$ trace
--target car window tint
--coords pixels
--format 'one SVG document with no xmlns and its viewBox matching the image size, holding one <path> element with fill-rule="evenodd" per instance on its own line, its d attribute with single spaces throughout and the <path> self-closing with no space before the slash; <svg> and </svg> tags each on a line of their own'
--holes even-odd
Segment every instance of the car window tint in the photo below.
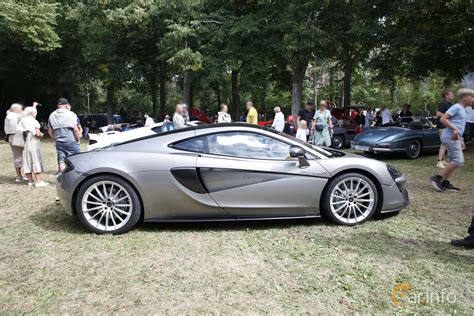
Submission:
<svg viewBox="0 0 474 316">
<path fill-rule="evenodd" d="M 279 160 L 284 160 L 288 158 L 289 154 L 289 145 L 276 139 L 255 133 L 245 132 L 227 132 L 208 135 L 209 153 L 212 154 L 247 158 Z"/>
<path fill-rule="evenodd" d="M 201 137 L 196 137 L 185 140 L 174 144 L 173 147 L 177 149 L 194 152 L 202 153 L 206 153 L 207 151 L 207 140 L 205 136 L 199 136 Z"/>
</svg>

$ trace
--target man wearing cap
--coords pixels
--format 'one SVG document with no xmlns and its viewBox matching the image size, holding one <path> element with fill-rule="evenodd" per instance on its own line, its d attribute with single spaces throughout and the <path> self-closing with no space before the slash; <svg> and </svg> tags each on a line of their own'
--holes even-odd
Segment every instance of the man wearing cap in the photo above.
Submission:
<svg viewBox="0 0 474 316">
<path fill-rule="evenodd" d="M 80 143 L 81 133 L 78 127 L 78 118 L 76 114 L 68 109 L 70 106 L 68 100 L 64 98 L 59 98 L 57 104 L 57 109 L 49 116 L 48 123 L 48 133 L 54 141 L 57 152 L 57 159 L 60 171 L 63 171 L 65 167 L 64 159 L 69 155 L 81 152 L 80 151 Z"/>
</svg>

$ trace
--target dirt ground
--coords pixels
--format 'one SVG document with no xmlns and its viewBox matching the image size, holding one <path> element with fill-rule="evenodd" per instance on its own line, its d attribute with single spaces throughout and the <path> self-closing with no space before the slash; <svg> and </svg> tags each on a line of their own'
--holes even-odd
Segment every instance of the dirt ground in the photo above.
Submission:
<svg viewBox="0 0 474 316">
<path fill-rule="evenodd" d="M 429 155 L 412 161 L 393 157 L 388 160 L 407 174 L 411 205 L 398 215 L 372 220 L 358 227 L 335 226 L 323 220 L 280 221 L 248 223 L 178 224 L 143 224 L 127 234 L 116 236 L 99 236 L 86 232 L 74 218 L 69 217 L 55 201 L 55 152 L 51 143 L 45 142 L 42 147 L 50 170 L 45 179 L 53 184 L 49 187 L 38 189 L 15 183 L 10 148 L 1 141 L 0 151 L 0 312 L 5 313 L 212 313 L 238 314 L 293 313 L 389 313 L 400 312 L 474 314 L 474 251 L 453 248 L 449 244 L 450 239 L 464 237 L 474 209 L 474 149 L 466 154 L 466 165 L 456 172 L 453 182 L 463 189 L 458 193 L 435 193 L 427 178 L 435 171 L 436 156 Z M 391 295 L 394 288 L 399 288 L 408 286 L 406 300 L 398 306 L 393 304 Z"/>
</svg>

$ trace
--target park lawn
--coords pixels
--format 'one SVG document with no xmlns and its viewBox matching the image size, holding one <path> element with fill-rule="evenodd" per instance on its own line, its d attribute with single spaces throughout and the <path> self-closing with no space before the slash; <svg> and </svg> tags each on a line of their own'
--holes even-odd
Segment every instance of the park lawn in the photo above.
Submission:
<svg viewBox="0 0 474 316">
<path fill-rule="evenodd" d="M 452 182 L 464 189 L 458 193 L 436 193 L 427 178 L 435 172 L 435 156 L 424 156 L 416 160 L 387 159 L 407 174 L 411 205 L 398 215 L 370 221 L 358 227 L 344 227 L 332 225 L 323 220 L 314 220 L 197 224 L 143 224 L 129 233 L 118 236 L 98 236 L 87 232 L 56 203 L 54 185 L 47 188 L 33 189 L 14 183 L 10 149 L 3 141 L 0 145 L 0 272 L 0 312 L 13 313 L 227 313 L 359 313 L 429 312 L 470 314 L 474 313 L 474 251 L 453 248 L 449 244 L 450 239 L 464 237 L 474 208 L 474 149 L 467 153 L 465 166 L 456 172 Z M 419 294 L 419 301 L 411 299 L 400 307 L 391 303 L 391 290 L 399 283 L 410 283 L 409 299 Z M 44 143 L 43 150 L 50 170 L 45 178 L 54 183 L 55 155 L 52 143 Z"/>
</svg>

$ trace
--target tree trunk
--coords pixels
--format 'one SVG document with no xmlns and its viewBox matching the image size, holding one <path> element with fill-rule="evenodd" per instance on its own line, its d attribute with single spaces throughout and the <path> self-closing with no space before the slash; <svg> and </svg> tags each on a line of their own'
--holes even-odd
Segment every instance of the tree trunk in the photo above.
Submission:
<svg viewBox="0 0 474 316">
<path fill-rule="evenodd" d="M 115 110 L 115 84 L 112 80 L 108 85 L 107 90 L 106 100 L 107 104 L 107 123 L 110 124 L 114 124 L 114 120 L 113 117 Z"/>
<path fill-rule="evenodd" d="M 156 74 L 152 74 L 150 78 L 150 88 L 152 103 L 152 117 L 155 118 L 156 118 L 157 108 L 157 85 Z"/>
<path fill-rule="evenodd" d="M 294 64 L 292 66 L 293 75 L 292 82 L 292 106 L 291 111 L 292 115 L 296 117 L 301 107 L 302 100 L 303 82 L 306 70 L 309 62 L 308 57 L 303 60 L 299 60 Z"/>
<path fill-rule="evenodd" d="M 345 49 L 344 71 L 343 88 L 343 104 L 344 106 L 349 105 L 351 105 L 351 82 L 353 63 L 352 57 L 349 48 Z"/>
<path fill-rule="evenodd" d="M 190 71 L 186 71 L 184 74 L 183 83 L 183 103 L 191 107 L 192 106 L 192 102 L 191 83 L 191 73 Z"/>
<path fill-rule="evenodd" d="M 234 119 L 235 121 L 239 121 L 240 115 L 240 99 L 238 81 L 238 70 L 232 70 L 231 74 L 231 78 L 232 98 L 232 106 L 234 110 Z"/>
<path fill-rule="evenodd" d="M 217 101 L 217 105 L 219 109 L 221 102 L 222 104 L 221 99 L 221 93 L 220 86 L 221 85 L 217 84 L 215 90 Z"/>
<path fill-rule="evenodd" d="M 390 102 L 393 109 L 397 103 L 397 87 L 395 82 L 394 81 L 391 85 L 390 90 Z"/>
<path fill-rule="evenodd" d="M 160 81 L 159 85 L 160 91 L 160 111 L 162 115 L 166 115 L 166 67 L 164 63 L 161 63 L 160 68 Z"/>
</svg>

